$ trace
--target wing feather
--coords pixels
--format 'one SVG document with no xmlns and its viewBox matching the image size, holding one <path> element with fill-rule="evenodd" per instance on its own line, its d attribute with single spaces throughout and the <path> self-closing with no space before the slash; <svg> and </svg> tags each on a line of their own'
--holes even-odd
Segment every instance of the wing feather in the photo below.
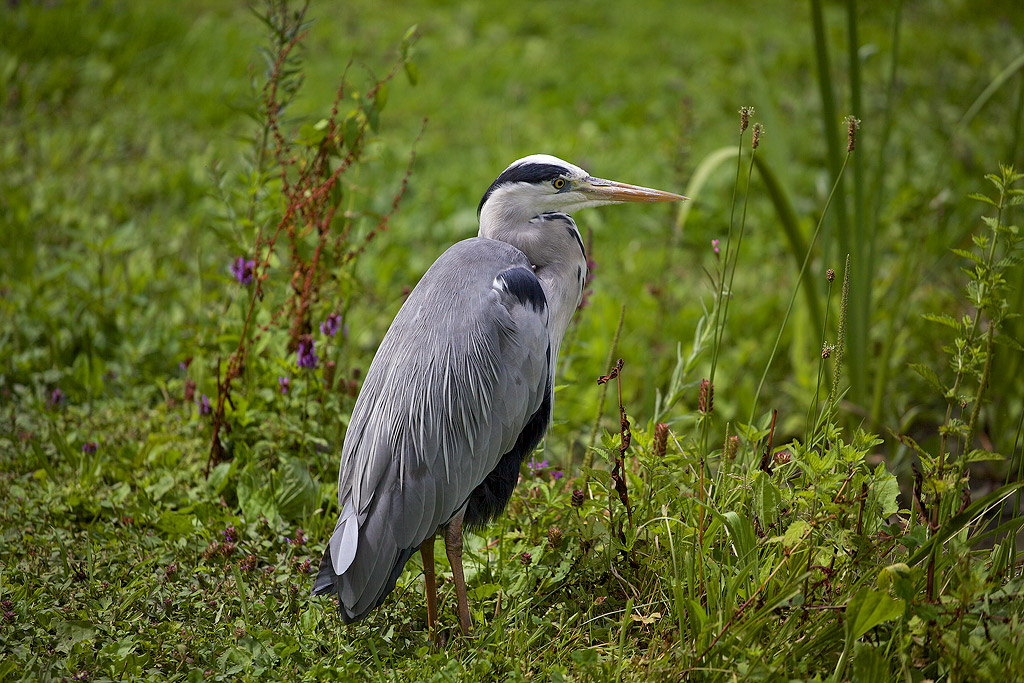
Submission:
<svg viewBox="0 0 1024 683">
<path fill-rule="evenodd" d="M 343 446 L 339 475 L 339 504 L 344 513 L 328 548 L 334 583 L 329 582 L 322 563 L 313 594 L 337 592 L 345 620 L 362 618 L 391 591 L 403 564 L 421 543 L 462 508 L 473 491 L 509 451 L 543 401 L 550 374 L 547 302 L 526 256 L 506 243 L 475 237 L 454 245 L 431 267 L 407 299 L 377 351 L 357 400 Z M 358 529 L 353 556 L 350 526 Z"/>
</svg>

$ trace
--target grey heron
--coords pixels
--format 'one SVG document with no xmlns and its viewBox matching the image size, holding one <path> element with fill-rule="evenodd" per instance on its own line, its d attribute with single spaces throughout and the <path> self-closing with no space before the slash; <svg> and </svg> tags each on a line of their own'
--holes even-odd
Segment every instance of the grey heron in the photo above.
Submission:
<svg viewBox="0 0 1024 683">
<path fill-rule="evenodd" d="M 592 177 L 579 167 L 552 156 L 537 154 L 514 161 L 488 188 L 478 206 L 479 235 L 452 245 L 436 260 L 409 295 L 380 344 L 355 404 L 342 449 L 339 476 L 339 519 L 324 553 L 312 595 L 336 594 L 343 622 L 359 620 L 379 605 L 394 588 L 407 560 L 420 549 L 425 574 L 428 630 L 434 634 L 437 618 L 434 538 L 442 532 L 456 588 L 460 628 L 468 636 L 471 622 L 462 563 L 463 528 L 478 528 L 492 520 L 506 507 L 518 479 L 521 463 L 545 435 L 552 409 L 552 390 L 559 347 L 584 291 L 588 266 L 583 242 L 569 210 L 623 202 L 665 202 L 686 199 L 680 195 Z"/>
</svg>

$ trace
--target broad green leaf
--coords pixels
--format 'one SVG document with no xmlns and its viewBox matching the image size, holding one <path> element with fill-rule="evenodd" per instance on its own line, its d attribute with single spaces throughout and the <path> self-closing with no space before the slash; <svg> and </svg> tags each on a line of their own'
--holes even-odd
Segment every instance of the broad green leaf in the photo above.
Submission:
<svg viewBox="0 0 1024 683">
<path fill-rule="evenodd" d="M 315 508 L 318 502 L 318 488 L 304 463 L 296 458 L 283 458 L 277 473 L 277 487 L 276 502 L 278 511 L 282 516 L 293 519 L 301 518 L 306 512 Z"/>
<path fill-rule="evenodd" d="M 169 510 L 162 513 L 156 522 L 156 527 L 169 536 L 174 537 L 179 537 L 190 533 L 193 528 L 193 514 Z"/>
<path fill-rule="evenodd" d="M 854 657 L 852 663 L 852 683 L 872 683 L 889 679 L 889 659 L 885 654 L 885 648 L 867 643 L 856 643 Z"/>
<path fill-rule="evenodd" d="M 753 505 L 755 513 L 765 527 L 772 525 L 777 521 L 779 508 L 782 499 L 780 491 L 769 475 L 759 470 L 754 476 L 753 495 Z"/>
<path fill-rule="evenodd" d="M 846 636 L 848 646 L 877 625 L 900 617 L 903 613 L 905 605 L 904 600 L 892 598 L 887 594 L 865 586 L 851 598 L 846 607 L 846 620 L 845 624 Z"/>
</svg>

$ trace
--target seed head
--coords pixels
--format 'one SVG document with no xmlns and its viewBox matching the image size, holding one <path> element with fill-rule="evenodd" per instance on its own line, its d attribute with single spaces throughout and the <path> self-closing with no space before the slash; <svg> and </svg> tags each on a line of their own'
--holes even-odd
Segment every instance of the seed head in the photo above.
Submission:
<svg viewBox="0 0 1024 683">
<path fill-rule="evenodd" d="M 523 552 L 520 556 L 520 560 L 521 564 L 525 566 L 529 566 L 532 562 L 532 555 L 528 552 Z"/>
<path fill-rule="evenodd" d="M 583 490 L 577 489 L 573 491 L 571 498 L 571 506 L 578 508 L 582 506 L 585 500 L 585 494 Z"/>
<path fill-rule="evenodd" d="M 755 123 L 753 127 L 752 142 L 752 149 L 755 150 L 758 148 L 761 136 L 764 132 L 764 126 L 760 123 Z"/>
<path fill-rule="evenodd" d="M 556 526 L 550 528 L 547 535 L 548 539 L 548 543 L 552 548 L 556 548 L 560 545 L 563 535 L 563 534 L 560 528 Z"/>
<path fill-rule="evenodd" d="M 844 120 L 846 122 L 848 130 L 848 139 L 847 152 L 849 153 L 854 151 L 856 142 L 856 132 L 860 126 L 861 121 L 852 115 L 848 115 Z"/>
<path fill-rule="evenodd" d="M 194 399 L 196 383 L 192 378 L 186 378 L 184 386 L 184 391 L 183 398 L 186 403 L 191 403 Z"/>
<path fill-rule="evenodd" d="M 835 279 L 835 273 L 834 269 L 830 268 L 826 270 L 826 278 L 829 283 L 833 282 Z"/>
<path fill-rule="evenodd" d="M 657 459 L 663 458 L 667 451 L 667 440 L 669 429 L 667 423 L 658 423 L 655 428 L 655 432 L 653 450 L 652 455 Z"/>
<path fill-rule="evenodd" d="M 736 435 L 731 435 L 726 438 L 725 448 L 726 455 L 729 460 L 735 459 L 738 449 L 739 443 L 739 437 Z"/>
<path fill-rule="evenodd" d="M 739 113 L 741 117 L 741 135 L 748 128 L 749 124 L 749 118 L 754 112 L 754 107 L 744 106 L 739 109 Z"/>
<path fill-rule="evenodd" d="M 789 463 L 791 460 L 791 454 L 789 450 L 782 450 L 774 453 L 774 461 L 776 465 L 783 465 Z"/>
<path fill-rule="evenodd" d="M 707 379 L 703 379 L 700 384 L 698 400 L 698 411 L 705 415 L 710 414 L 713 410 L 713 392 L 714 394 L 713 384 Z"/>
<path fill-rule="evenodd" d="M 832 350 L 833 346 L 827 342 L 825 342 L 822 347 L 821 358 L 824 359 L 828 359 L 831 355 Z"/>
</svg>

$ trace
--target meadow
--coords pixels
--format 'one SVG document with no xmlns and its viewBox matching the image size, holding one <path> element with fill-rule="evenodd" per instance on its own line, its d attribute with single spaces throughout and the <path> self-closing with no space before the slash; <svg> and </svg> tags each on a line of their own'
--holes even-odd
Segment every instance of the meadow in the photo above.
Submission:
<svg viewBox="0 0 1024 683">
<path fill-rule="evenodd" d="M 1020 227 L 1024 161 L 1024 15 L 998 1 L 529 4 L 471 2 L 328 3 L 69 0 L 5 3 L 0 25 L 0 680 L 128 680 L 1005 681 L 1024 677 L 1024 276 Z M 337 458 L 363 374 L 405 295 L 444 248 L 477 232 L 477 204 L 489 184 L 514 158 L 549 152 L 603 177 L 687 194 L 686 204 L 610 207 L 578 213 L 593 275 L 560 354 L 553 423 L 500 522 L 465 539 L 474 638 L 460 637 L 445 553 L 439 551 L 442 644 L 429 641 L 418 554 L 385 604 L 360 623 L 343 625 L 330 599 L 308 597 L 320 556 L 337 518 Z"/>
</svg>

